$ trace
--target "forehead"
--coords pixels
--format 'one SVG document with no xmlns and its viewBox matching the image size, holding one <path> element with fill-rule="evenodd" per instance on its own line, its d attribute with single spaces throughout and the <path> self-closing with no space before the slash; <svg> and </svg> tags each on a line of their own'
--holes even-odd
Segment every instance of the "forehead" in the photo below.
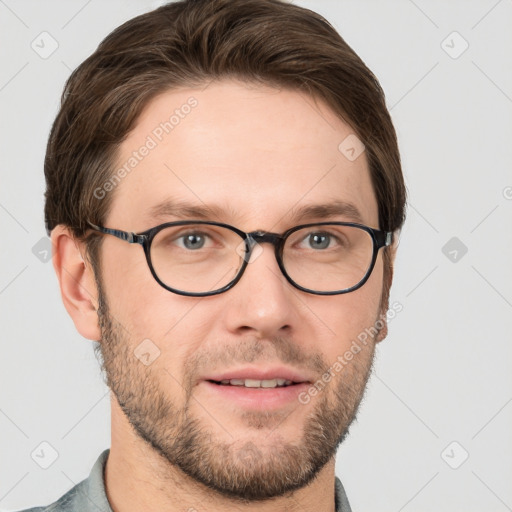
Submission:
<svg viewBox="0 0 512 512">
<path fill-rule="evenodd" d="M 248 230 L 275 228 L 279 223 L 284 230 L 299 210 L 335 202 L 348 204 L 359 212 L 360 221 L 378 228 L 377 206 L 364 151 L 355 159 L 361 149 L 351 127 L 338 118 L 325 104 L 296 91 L 230 81 L 220 81 L 202 88 L 172 90 L 161 94 L 150 102 L 141 115 L 135 127 L 119 148 L 115 171 L 123 176 L 113 186 L 114 199 L 108 221 L 120 229 L 143 230 L 176 213 L 176 209 L 158 208 L 164 203 L 180 203 L 212 210 L 212 220 L 235 223 L 238 227 Z"/>
</svg>

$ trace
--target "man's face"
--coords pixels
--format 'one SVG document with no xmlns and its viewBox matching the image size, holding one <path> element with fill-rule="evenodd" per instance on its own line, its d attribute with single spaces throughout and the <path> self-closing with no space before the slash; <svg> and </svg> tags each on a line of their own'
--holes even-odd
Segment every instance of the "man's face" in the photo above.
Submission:
<svg viewBox="0 0 512 512">
<path fill-rule="evenodd" d="M 379 319 L 382 287 L 382 254 L 366 284 L 352 293 L 330 296 L 311 295 L 295 288 L 285 280 L 277 264 L 272 245 L 263 243 L 236 286 L 223 294 L 206 297 L 187 297 L 167 291 L 152 278 L 142 248 L 106 235 L 101 251 L 102 287 L 106 307 L 101 313 L 102 340 L 101 348 L 109 386 L 135 432 L 171 464 L 212 489 L 235 498 L 266 499 L 306 485 L 332 458 L 354 417 L 370 371 L 375 343 L 370 341 L 315 394 L 307 391 L 344 355 L 359 334 Z M 327 108 L 296 92 L 224 81 L 199 89 L 166 92 L 151 102 L 120 149 L 116 170 L 151 139 L 156 143 L 119 184 L 105 226 L 137 233 L 167 221 L 200 219 L 163 212 L 153 216 L 151 209 L 164 201 L 217 208 L 210 220 L 228 223 L 248 232 L 259 230 L 281 233 L 295 225 L 320 221 L 354 221 L 346 216 L 296 218 L 295 213 L 300 207 L 343 201 L 356 206 L 366 226 L 378 227 L 377 206 L 364 153 L 352 162 L 337 147 L 353 131 Z M 247 377 L 264 370 L 268 379 L 293 376 L 304 383 L 276 389 L 257 389 L 212 383 L 212 377 Z M 167 132 L 156 129 L 179 108 L 179 121 Z M 192 95 L 198 102 L 191 108 L 181 108 Z M 135 356 L 142 351 L 148 353 L 145 364 Z"/>
</svg>

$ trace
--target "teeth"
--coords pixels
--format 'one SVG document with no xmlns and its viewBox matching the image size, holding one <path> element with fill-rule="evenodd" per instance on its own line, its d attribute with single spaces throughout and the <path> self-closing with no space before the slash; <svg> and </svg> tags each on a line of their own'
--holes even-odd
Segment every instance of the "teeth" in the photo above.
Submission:
<svg viewBox="0 0 512 512">
<path fill-rule="evenodd" d="M 293 384 L 291 380 L 282 379 L 278 378 L 278 379 L 263 380 L 247 379 L 226 379 L 221 381 L 221 384 L 225 385 L 244 386 L 250 388 L 271 388 L 280 387 Z"/>
</svg>

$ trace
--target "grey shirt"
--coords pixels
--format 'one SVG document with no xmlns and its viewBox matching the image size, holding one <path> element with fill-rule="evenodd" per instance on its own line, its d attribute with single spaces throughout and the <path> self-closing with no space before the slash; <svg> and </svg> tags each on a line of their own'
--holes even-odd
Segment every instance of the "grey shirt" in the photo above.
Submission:
<svg viewBox="0 0 512 512">
<path fill-rule="evenodd" d="M 88 477 L 76 485 L 55 502 L 49 505 L 27 509 L 19 512 L 113 512 L 106 495 L 104 480 L 104 469 L 110 450 L 106 449 L 101 454 L 95 463 Z M 342 484 L 338 477 L 335 477 L 335 494 L 336 512 L 352 512 Z"/>
</svg>

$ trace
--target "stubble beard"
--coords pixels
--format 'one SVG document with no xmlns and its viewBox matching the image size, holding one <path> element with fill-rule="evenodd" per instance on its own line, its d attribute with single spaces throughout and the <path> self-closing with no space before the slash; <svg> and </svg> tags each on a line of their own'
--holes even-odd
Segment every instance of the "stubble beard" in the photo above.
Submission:
<svg viewBox="0 0 512 512">
<path fill-rule="evenodd" d="M 220 427 L 208 414 L 202 419 L 195 417 L 190 407 L 195 403 L 192 389 L 184 382 L 185 403 L 181 408 L 174 403 L 169 392 L 161 387 L 158 373 L 166 370 L 143 365 L 134 355 L 135 346 L 124 330 L 110 315 L 105 296 L 99 285 L 100 296 L 98 312 L 102 337 L 95 349 L 106 384 L 111 390 L 135 433 L 156 451 L 168 463 L 220 496 L 238 502 L 261 501 L 286 495 L 309 484 L 329 460 L 334 458 L 338 447 L 344 440 L 355 417 L 373 367 L 374 345 L 370 343 L 360 352 L 330 381 L 328 386 L 311 399 L 310 412 L 306 418 L 299 438 L 293 440 L 285 439 L 279 433 L 279 425 L 286 420 L 287 413 L 247 411 L 239 416 L 247 427 L 248 437 L 223 443 L 216 434 Z M 290 340 L 280 338 L 275 340 L 279 355 L 291 361 L 304 358 Z M 254 355 L 263 351 L 254 339 L 238 346 L 238 361 L 246 360 L 248 351 Z M 260 429 L 265 429 L 264 436 L 266 440 L 272 435 L 273 446 L 259 446 L 253 440 Z M 330 367 L 316 354 L 324 369 Z M 307 406 L 297 402 L 298 408 Z M 201 354 L 202 360 L 209 355 Z"/>
</svg>

